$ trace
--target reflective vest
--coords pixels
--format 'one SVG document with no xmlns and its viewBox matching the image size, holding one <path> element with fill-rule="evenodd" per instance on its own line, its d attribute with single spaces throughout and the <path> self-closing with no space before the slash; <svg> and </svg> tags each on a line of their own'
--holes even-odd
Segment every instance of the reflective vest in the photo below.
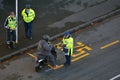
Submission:
<svg viewBox="0 0 120 80">
<path fill-rule="evenodd" d="M 34 20 L 35 16 L 35 14 L 34 10 L 30 8 L 29 11 L 28 16 L 27 13 L 26 14 L 25 10 L 24 8 L 22 12 L 23 20 L 27 23 L 28 23 Z"/>
<path fill-rule="evenodd" d="M 8 22 L 7 26 L 12 30 L 14 30 L 16 27 L 17 21 L 15 16 L 13 19 L 9 16 L 8 15 L 8 19 L 7 17 Z"/>
<path fill-rule="evenodd" d="M 62 42 L 63 42 L 64 45 L 66 45 L 66 47 L 68 50 L 68 55 L 72 55 L 73 53 L 73 43 L 74 45 L 73 41 L 74 42 L 72 37 L 68 37 L 70 38 L 63 38 Z"/>
</svg>

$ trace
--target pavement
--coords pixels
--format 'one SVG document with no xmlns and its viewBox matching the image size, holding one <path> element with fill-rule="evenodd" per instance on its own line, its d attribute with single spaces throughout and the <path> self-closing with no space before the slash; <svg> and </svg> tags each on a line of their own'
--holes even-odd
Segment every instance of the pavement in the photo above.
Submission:
<svg viewBox="0 0 120 80">
<path fill-rule="evenodd" d="M 74 52 L 72 56 L 72 62 L 71 66 L 67 67 L 62 66 L 65 59 L 64 55 L 61 51 L 61 47 L 59 45 L 60 39 L 54 42 L 52 42 L 56 45 L 58 45 L 57 48 L 57 55 L 58 53 L 57 63 L 60 67 L 59 68 L 55 70 L 51 69 L 51 67 L 48 67 L 37 74 L 34 69 L 35 62 L 35 58 L 36 54 L 35 55 L 34 50 L 28 51 L 19 56 L 7 61 L 0 64 L 0 76 L 1 80 L 75 80 L 73 79 L 78 80 L 120 80 L 120 57 L 119 59 L 120 53 L 119 47 L 120 49 L 120 36 L 117 34 L 120 34 L 120 15 L 117 15 L 117 16 L 109 20 L 105 20 L 105 21 L 90 28 L 83 30 L 84 31 L 79 30 L 71 35 L 75 38 L 74 48 Z"/>
<path fill-rule="evenodd" d="M 12 53 L 21 49 L 29 46 L 38 42 L 41 38 L 43 34 L 50 34 L 50 36 L 55 36 L 53 35 L 58 34 L 79 25 L 84 23 L 90 20 L 100 16 L 108 13 L 112 11 L 117 9 L 116 6 L 119 6 L 119 0 L 109 0 L 95 5 L 93 6 L 88 6 L 87 8 L 81 5 L 81 6 L 78 7 L 81 9 L 74 11 L 75 6 L 73 6 L 65 7 L 64 8 L 58 5 L 60 7 L 53 8 L 51 7 L 55 7 L 57 4 L 57 2 L 51 4 L 50 3 L 48 7 L 42 9 L 45 9 L 43 10 L 39 9 L 42 11 L 37 10 L 38 7 L 36 3 L 36 6 L 33 6 L 35 9 L 37 13 L 36 14 L 40 13 L 38 17 L 36 19 L 33 25 L 33 40 L 29 40 L 24 38 L 24 32 L 23 23 L 20 16 L 19 25 L 19 43 L 17 44 L 15 49 L 9 49 L 7 48 L 5 43 L 6 39 L 6 35 L 5 30 L 4 28 L 1 28 L 0 33 L 1 34 L 0 37 L 0 57 L 2 57 Z M 62 26 L 58 26 L 59 24 L 55 27 L 54 24 L 57 24 L 55 23 L 60 23 L 60 25 L 65 25 L 64 27 Z M 61 5 L 62 3 L 62 1 L 60 0 L 58 2 L 59 5 L 61 1 Z M 22 8 L 24 7 L 20 7 L 20 11 Z M 74 3 L 72 3 L 69 5 L 73 4 Z M 52 26 L 54 27 L 49 27 Z M 24 2 L 23 4 L 25 4 Z M 66 6 L 65 4 L 64 6 Z M 52 8 L 52 12 L 51 10 Z M 54 13 L 54 17 L 53 15 Z M 75 5 L 75 2 L 74 4 Z"/>
<path fill-rule="evenodd" d="M 65 27 L 65 24 L 69 23 L 73 24 L 71 23 L 80 22 L 87 22 L 91 20 L 101 16 L 107 14 L 112 11 L 116 9 L 116 5 L 120 6 L 119 5 L 120 0 L 119 2 L 119 0 L 109 0 L 101 4 L 85 9 L 82 9 L 77 12 L 73 14 L 68 17 L 67 17 L 62 20 L 56 22 L 48 26 L 50 27 L 54 27 L 61 28 Z"/>
</svg>

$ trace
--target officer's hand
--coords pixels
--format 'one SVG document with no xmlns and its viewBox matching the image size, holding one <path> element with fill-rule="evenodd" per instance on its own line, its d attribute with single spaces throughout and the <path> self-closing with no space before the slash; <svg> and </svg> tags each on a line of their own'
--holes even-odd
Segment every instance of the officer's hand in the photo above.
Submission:
<svg viewBox="0 0 120 80">
<path fill-rule="evenodd" d="M 65 48 L 66 46 L 67 45 L 63 44 L 62 47 Z"/>
</svg>

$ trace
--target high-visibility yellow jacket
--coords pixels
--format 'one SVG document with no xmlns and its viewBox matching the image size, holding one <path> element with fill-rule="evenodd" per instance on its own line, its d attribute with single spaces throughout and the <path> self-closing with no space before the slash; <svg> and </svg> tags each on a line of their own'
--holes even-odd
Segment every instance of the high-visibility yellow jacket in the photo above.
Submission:
<svg viewBox="0 0 120 80">
<path fill-rule="evenodd" d="M 30 8 L 29 11 L 28 16 L 27 13 L 26 14 L 25 9 L 23 9 L 21 15 L 22 13 L 23 19 L 26 23 L 28 23 L 34 20 L 35 16 L 35 14 L 34 10 Z"/>
<path fill-rule="evenodd" d="M 12 18 L 11 18 L 9 15 L 7 19 L 8 23 L 7 24 L 8 28 L 11 28 L 9 29 L 14 30 L 16 28 L 17 22 L 16 17 Z"/>
<path fill-rule="evenodd" d="M 68 37 L 70 38 L 63 38 L 62 42 L 63 42 L 64 45 L 66 45 L 66 47 L 68 50 L 68 55 L 72 55 L 73 53 L 73 46 L 74 42 L 72 37 Z"/>
</svg>

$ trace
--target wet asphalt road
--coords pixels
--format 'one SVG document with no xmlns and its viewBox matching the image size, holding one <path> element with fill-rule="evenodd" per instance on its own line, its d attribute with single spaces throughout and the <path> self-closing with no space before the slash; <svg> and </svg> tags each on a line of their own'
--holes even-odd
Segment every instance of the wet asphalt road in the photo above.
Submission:
<svg viewBox="0 0 120 80">
<path fill-rule="evenodd" d="M 96 27 L 90 28 L 81 32 L 82 31 L 79 31 L 73 34 L 73 36 L 75 40 L 75 46 L 77 47 L 79 47 L 74 49 L 74 54 L 81 54 L 80 56 L 76 56 L 76 57 L 71 60 L 73 60 L 83 55 L 88 54 L 88 55 L 81 58 L 72 63 L 72 65 L 66 68 L 65 67 L 61 67 L 61 68 L 54 71 L 45 72 L 44 70 L 38 73 L 35 72 L 34 69 L 35 62 L 33 58 L 26 54 L 27 55 L 23 55 L 19 58 L 10 62 L 6 62 L 0 65 L 0 80 L 109 80 L 120 73 L 120 35 L 119 37 L 120 31 L 120 16 L 117 16 L 117 17 L 109 21 L 106 21 L 101 24 L 97 25 Z M 57 60 L 58 64 L 63 63 L 64 61 L 64 57 L 60 50 L 58 50 L 58 53 L 59 57 Z M 116 80 L 120 80 L 120 77 L 116 78 L 118 79 L 113 79 Z M 86 45 L 89 48 L 85 48 Z M 82 55 L 82 51 L 84 52 Z M 78 44 L 83 43 L 80 45 Z M 81 45 L 83 44 L 84 46 Z M 47 70 L 49 69 L 48 67 Z M 33 55 L 35 55 L 34 53 Z M 82 49 L 83 48 L 85 49 Z"/>
</svg>

